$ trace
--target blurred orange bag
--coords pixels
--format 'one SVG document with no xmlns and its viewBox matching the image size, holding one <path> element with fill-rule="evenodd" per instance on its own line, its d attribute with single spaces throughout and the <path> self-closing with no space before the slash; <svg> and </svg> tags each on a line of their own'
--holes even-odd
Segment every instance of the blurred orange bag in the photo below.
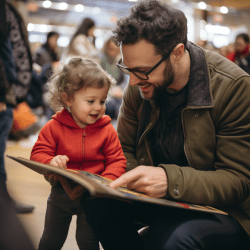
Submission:
<svg viewBox="0 0 250 250">
<path fill-rule="evenodd" d="M 16 108 L 13 109 L 13 123 L 11 133 L 13 135 L 17 135 L 21 133 L 24 136 L 29 136 L 22 132 L 30 130 L 30 128 L 34 126 L 38 121 L 38 117 L 34 114 L 29 106 L 26 102 L 21 102 L 23 103 L 18 104 Z"/>
</svg>

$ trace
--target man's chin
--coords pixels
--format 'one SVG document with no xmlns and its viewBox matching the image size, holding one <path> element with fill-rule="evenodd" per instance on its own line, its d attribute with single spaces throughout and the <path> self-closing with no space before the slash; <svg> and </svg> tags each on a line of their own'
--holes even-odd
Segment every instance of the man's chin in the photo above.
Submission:
<svg viewBox="0 0 250 250">
<path fill-rule="evenodd" d="M 153 95 L 152 94 L 151 92 L 143 92 L 139 89 L 140 94 L 143 99 L 146 100 L 151 100 Z"/>
</svg>

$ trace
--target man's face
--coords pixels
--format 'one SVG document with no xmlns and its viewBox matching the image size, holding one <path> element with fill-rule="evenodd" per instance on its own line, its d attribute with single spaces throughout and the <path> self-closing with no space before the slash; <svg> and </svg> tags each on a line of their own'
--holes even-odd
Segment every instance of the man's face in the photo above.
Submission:
<svg viewBox="0 0 250 250">
<path fill-rule="evenodd" d="M 172 66 L 169 58 L 163 62 L 154 70 L 148 75 L 149 79 L 147 80 L 142 80 L 138 78 L 132 73 L 130 73 L 130 78 L 129 83 L 131 86 L 138 85 L 140 92 L 142 97 L 146 99 L 152 99 L 156 97 L 158 91 L 166 90 L 173 82 L 174 78 L 174 74 Z M 135 69 L 143 71 L 147 71 L 154 67 L 162 58 L 161 54 L 156 55 L 156 53 L 154 45 L 150 43 L 145 40 L 141 40 L 135 44 L 123 45 L 121 46 L 121 50 L 123 58 L 123 62 L 127 67 L 131 69 Z"/>
</svg>

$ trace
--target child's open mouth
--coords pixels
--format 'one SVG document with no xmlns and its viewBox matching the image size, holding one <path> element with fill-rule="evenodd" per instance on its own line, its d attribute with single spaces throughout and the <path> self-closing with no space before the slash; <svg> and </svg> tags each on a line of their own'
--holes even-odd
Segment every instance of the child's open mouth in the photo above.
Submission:
<svg viewBox="0 0 250 250">
<path fill-rule="evenodd" d="M 90 114 L 90 115 L 93 119 L 97 119 L 98 115 L 96 115 Z"/>
</svg>

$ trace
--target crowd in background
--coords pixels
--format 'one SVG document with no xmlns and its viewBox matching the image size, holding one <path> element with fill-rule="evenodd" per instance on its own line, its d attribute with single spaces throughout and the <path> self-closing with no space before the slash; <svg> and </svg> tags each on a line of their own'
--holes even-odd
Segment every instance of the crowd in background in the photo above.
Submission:
<svg viewBox="0 0 250 250">
<path fill-rule="evenodd" d="M 96 26 L 95 21 L 90 18 L 86 17 L 82 21 L 77 28 L 70 41 L 68 46 L 63 50 L 60 49 L 57 44 L 60 34 L 54 31 L 49 32 L 45 43 L 40 45 L 33 53 L 33 74 L 29 92 L 27 96 L 27 103 L 31 109 L 30 112 L 36 117 L 31 124 L 33 129 L 25 129 L 25 131 L 18 131 L 17 135 L 12 131 L 10 134 L 10 138 L 17 140 L 35 133 L 54 115 L 54 111 L 49 106 L 46 100 L 46 96 L 47 90 L 46 83 L 49 79 L 52 73 L 58 66 L 60 61 L 64 61 L 68 56 L 78 56 L 90 58 L 101 65 L 103 69 L 109 73 L 116 81 L 115 86 L 112 86 L 106 101 L 106 114 L 110 116 L 115 127 L 115 125 L 121 103 L 123 91 L 126 86 L 129 78 L 119 70 L 116 65 L 121 56 L 119 47 L 117 47 L 110 37 L 105 42 L 101 50 L 97 49 L 95 45 L 95 38 L 94 33 Z M 234 43 L 231 43 L 227 46 L 222 46 L 221 48 L 217 48 L 211 43 L 200 40 L 196 44 L 205 49 L 213 51 L 227 58 L 236 64 L 248 73 L 250 73 L 249 38 L 248 34 L 242 33 L 237 36 Z"/>
</svg>

